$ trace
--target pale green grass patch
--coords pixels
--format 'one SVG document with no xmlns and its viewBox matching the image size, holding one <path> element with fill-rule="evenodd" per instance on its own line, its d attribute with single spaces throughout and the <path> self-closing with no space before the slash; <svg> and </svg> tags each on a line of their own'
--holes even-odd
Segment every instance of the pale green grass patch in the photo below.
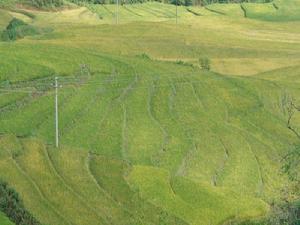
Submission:
<svg viewBox="0 0 300 225">
<path fill-rule="evenodd" d="M 212 70 L 216 72 L 224 74 L 237 75 L 247 75 L 245 76 L 253 75 L 271 70 L 273 70 L 288 66 L 300 65 L 300 58 L 291 59 L 285 58 L 287 59 L 281 58 L 213 58 L 212 61 Z"/>
<path fill-rule="evenodd" d="M 33 21 L 32 18 L 29 17 L 21 13 L 13 12 L 9 12 L 11 16 L 19 19 L 27 23 L 29 23 Z"/>
<path fill-rule="evenodd" d="M 13 18 L 6 10 L 0 9 L 0 31 L 4 30 L 9 23 L 12 18 Z"/>
</svg>

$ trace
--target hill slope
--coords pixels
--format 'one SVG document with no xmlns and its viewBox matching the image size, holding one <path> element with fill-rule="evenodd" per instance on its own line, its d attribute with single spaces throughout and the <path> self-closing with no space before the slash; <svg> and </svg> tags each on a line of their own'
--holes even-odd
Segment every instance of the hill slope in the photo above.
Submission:
<svg viewBox="0 0 300 225">
<path fill-rule="evenodd" d="M 300 43 L 299 22 L 273 23 L 247 19 L 242 16 L 238 20 L 227 14 L 216 13 L 204 8 L 179 7 L 179 25 L 175 26 L 173 6 L 156 3 L 122 6 L 120 13 L 121 24 L 113 25 L 110 5 L 90 6 L 97 15 L 85 8 L 52 12 L 28 10 L 34 16 L 28 23 L 49 31 L 14 42 L 0 42 L 0 176 L 20 193 L 26 206 L 36 218 L 45 224 L 61 225 L 120 224 L 166 224 L 195 225 L 220 224 L 229 220 L 259 217 L 267 214 L 271 202 L 280 199 L 283 189 L 288 189 L 292 183 L 282 171 L 282 158 L 299 144 L 299 140 L 287 127 L 287 105 L 292 97 L 297 98 L 300 90 L 294 81 L 299 81 Z M 59 123 L 60 149 L 54 148 L 55 135 L 53 79 L 59 75 Z M 199 58 L 210 58 L 212 71 L 203 70 L 198 66 Z M 11 11 L 6 10 L 1 22 L 3 28 L 9 23 Z M 236 9 L 217 6 L 209 6 L 230 12 Z M 295 119 L 294 125 L 298 130 L 300 121 Z"/>
</svg>

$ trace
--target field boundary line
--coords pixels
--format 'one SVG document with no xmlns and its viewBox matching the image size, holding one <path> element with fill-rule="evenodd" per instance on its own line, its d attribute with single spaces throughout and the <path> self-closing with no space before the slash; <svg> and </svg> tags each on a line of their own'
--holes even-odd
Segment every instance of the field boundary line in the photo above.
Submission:
<svg viewBox="0 0 300 225">
<path fill-rule="evenodd" d="M 98 217 L 101 219 L 102 219 L 107 223 L 109 224 L 107 220 L 97 213 L 97 211 L 88 204 L 86 202 L 83 197 L 72 188 L 69 185 L 58 171 L 54 165 L 54 164 L 50 156 L 49 155 L 48 149 L 44 146 L 42 146 L 42 151 L 48 164 L 50 170 L 52 170 L 52 171 L 57 178 L 57 179 L 61 181 L 61 182 L 70 193 L 72 194 L 82 203 Z"/>
<path fill-rule="evenodd" d="M 128 142 L 126 133 L 127 129 L 127 113 L 126 106 L 123 102 L 122 106 L 123 112 L 123 116 L 122 133 L 122 145 L 121 149 L 122 153 L 122 157 L 125 161 L 129 162 L 129 159 L 127 153 L 128 146 Z"/>
<path fill-rule="evenodd" d="M 156 87 L 155 89 L 155 81 L 152 81 L 148 90 L 147 108 L 148 113 L 150 118 L 156 125 L 160 130 L 161 131 L 163 136 L 160 151 L 160 153 L 163 154 L 164 150 L 166 147 L 169 141 L 169 135 L 165 128 L 153 114 L 153 112 L 151 109 L 152 103 L 151 105 L 153 98 Z"/>
<path fill-rule="evenodd" d="M 229 159 L 229 151 L 227 147 L 225 145 L 221 137 L 219 137 L 219 141 L 221 144 L 222 148 L 224 151 L 224 156 L 221 162 L 221 163 L 217 169 L 216 167 L 215 173 L 212 179 L 213 179 L 213 182 L 214 186 L 219 186 L 218 184 L 218 180 L 222 173 L 223 173 L 227 163 Z"/>
<path fill-rule="evenodd" d="M 55 208 L 52 204 L 46 196 L 45 198 L 45 196 L 39 187 L 36 183 L 31 177 L 22 167 L 17 161 L 11 154 L 12 153 L 7 151 L 10 156 L 9 155 L 9 159 L 10 159 L 17 169 L 28 181 L 36 190 L 43 201 L 50 209 L 51 210 L 65 222 L 70 225 L 74 225 L 73 223 L 69 221 L 58 211 L 57 212 Z M 19 143 L 22 147 L 23 151 L 24 150 L 23 146 L 19 141 Z"/>
</svg>

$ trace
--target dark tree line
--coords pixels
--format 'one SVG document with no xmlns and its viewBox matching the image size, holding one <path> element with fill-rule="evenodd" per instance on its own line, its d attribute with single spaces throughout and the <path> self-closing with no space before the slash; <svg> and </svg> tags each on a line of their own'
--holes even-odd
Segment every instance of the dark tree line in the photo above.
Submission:
<svg viewBox="0 0 300 225">
<path fill-rule="evenodd" d="M 30 2 L 29 3 L 34 6 L 38 8 L 46 8 L 59 7 L 63 5 L 63 0 L 30 0 Z"/>
<path fill-rule="evenodd" d="M 9 187 L 7 183 L 3 181 L 0 181 L 0 211 L 1 211 L 13 222 L 17 225 L 41 225 L 41 223 L 34 218 L 31 213 L 26 210 L 22 201 L 18 194 L 15 190 L 10 187 Z"/>
</svg>

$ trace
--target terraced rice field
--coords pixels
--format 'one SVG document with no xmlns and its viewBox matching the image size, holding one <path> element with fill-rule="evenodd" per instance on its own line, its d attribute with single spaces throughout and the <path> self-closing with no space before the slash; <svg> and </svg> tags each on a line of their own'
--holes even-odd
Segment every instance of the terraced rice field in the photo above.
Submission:
<svg viewBox="0 0 300 225">
<path fill-rule="evenodd" d="M 10 43 L 0 42 L 0 177 L 5 180 L 20 193 L 27 208 L 44 224 L 59 225 L 126 224 L 218 225 L 229 220 L 260 217 L 268 212 L 270 203 L 280 197 L 282 188 L 289 186 L 290 182 L 285 174 L 281 173 L 282 157 L 300 141 L 287 127 L 286 99 L 299 97 L 300 29 L 300 22 L 296 21 L 277 23 L 245 18 L 239 5 L 210 5 L 209 9 L 193 7 L 179 7 L 179 25 L 175 25 L 175 7 L 158 3 L 141 4 L 120 6 L 120 24 L 115 25 L 114 6 L 110 5 L 91 6 L 56 12 L 29 11 L 35 16 L 30 23 L 36 27 L 47 28 L 47 32 Z M 59 77 L 59 123 L 60 148 L 55 149 L 54 104 L 54 75 Z M 0 28 L 4 27 L 15 14 L 4 9 L 0 16 Z M 197 61 L 204 56 L 211 59 L 211 71 L 202 70 Z M 294 129 L 300 129 L 300 119 L 295 118 Z"/>
</svg>

